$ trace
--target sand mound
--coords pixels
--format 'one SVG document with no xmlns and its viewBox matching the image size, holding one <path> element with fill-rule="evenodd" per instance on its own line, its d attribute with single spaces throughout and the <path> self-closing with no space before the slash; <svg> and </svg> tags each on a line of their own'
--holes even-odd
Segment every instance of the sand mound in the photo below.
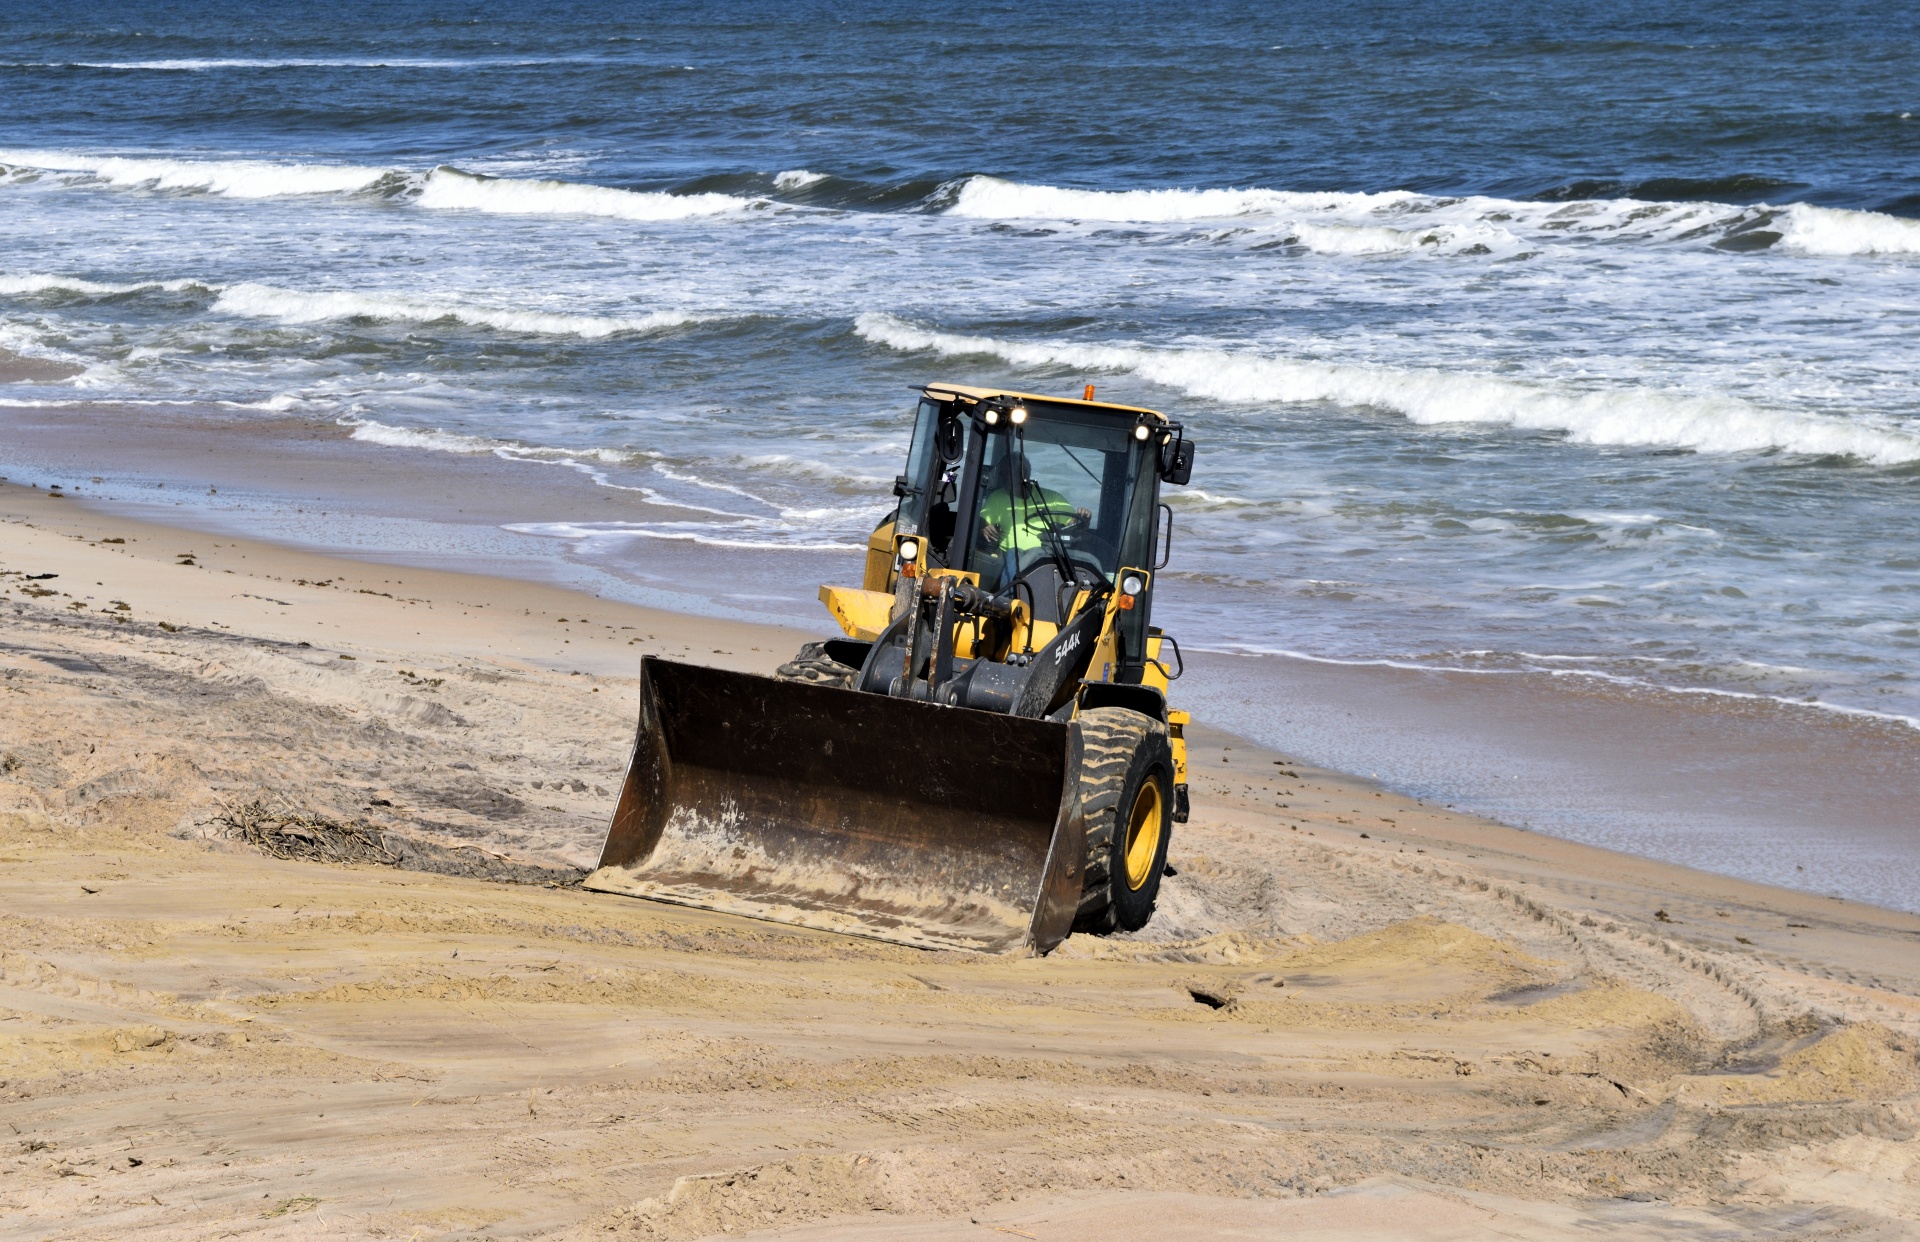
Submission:
<svg viewBox="0 0 1920 1242">
<path fill-rule="evenodd" d="M 1687 1102 L 1716 1107 L 1862 1100 L 1887 1101 L 1906 1099 L 1920 1093 L 1920 1061 L 1914 1041 L 1871 1021 L 1842 1027 L 1782 1055 L 1771 1065 L 1745 1073 L 1696 1077 L 1683 1084 L 1680 1097 Z"/>
</svg>

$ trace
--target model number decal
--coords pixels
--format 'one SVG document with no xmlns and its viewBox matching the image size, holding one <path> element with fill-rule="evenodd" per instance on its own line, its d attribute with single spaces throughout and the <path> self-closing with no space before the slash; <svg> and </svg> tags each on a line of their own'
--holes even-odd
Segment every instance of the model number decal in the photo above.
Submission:
<svg viewBox="0 0 1920 1242">
<path fill-rule="evenodd" d="M 1071 653 L 1079 647 L 1083 637 L 1083 631 L 1076 631 L 1056 652 L 1054 658 L 1056 665 L 1060 663 Z"/>
</svg>

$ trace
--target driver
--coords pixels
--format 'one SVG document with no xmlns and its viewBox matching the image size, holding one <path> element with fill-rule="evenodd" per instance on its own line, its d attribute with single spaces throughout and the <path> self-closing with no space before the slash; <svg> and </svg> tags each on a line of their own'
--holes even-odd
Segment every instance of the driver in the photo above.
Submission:
<svg viewBox="0 0 1920 1242">
<path fill-rule="evenodd" d="M 1007 451 L 992 466 L 986 495 L 981 504 L 973 562 L 979 572 L 981 583 L 996 591 L 1005 587 L 1032 558 L 1025 554 L 1042 549 L 1049 527 L 1064 532 L 1091 520 L 1090 510 L 1075 507 L 1065 496 L 1033 483 L 1025 455 Z"/>
</svg>

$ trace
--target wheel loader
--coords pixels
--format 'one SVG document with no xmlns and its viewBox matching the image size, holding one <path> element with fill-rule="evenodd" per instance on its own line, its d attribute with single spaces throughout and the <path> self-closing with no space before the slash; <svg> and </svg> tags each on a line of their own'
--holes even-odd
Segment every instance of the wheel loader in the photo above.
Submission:
<svg viewBox="0 0 1920 1242">
<path fill-rule="evenodd" d="M 1098 933 L 1142 928 L 1155 907 L 1173 824 L 1188 819 L 1184 712 L 1168 710 L 1166 690 L 1183 669 L 1177 642 L 1150 623 L 1156 574 L 1167 561 L 1173 526 L 1159 488 L 1188 482 L 1196 449 L 1180 424 L 1151 409 L 1050 396 L 938 383 L 921 388 L 897 505 L 870 536 L 861 586 L 821 586 L 820 597 L 843 635 L 808 644 L 771 678 L 643 657 L 637 742 L 590 888 L 931 948 L 1047 953 L 1075 930 Z"/>
</svg>

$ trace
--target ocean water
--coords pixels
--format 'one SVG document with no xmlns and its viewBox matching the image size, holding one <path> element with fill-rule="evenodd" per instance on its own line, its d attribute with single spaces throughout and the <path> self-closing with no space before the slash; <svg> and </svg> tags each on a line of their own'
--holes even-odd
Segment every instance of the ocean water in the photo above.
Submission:
<svg viewBox="0 0 1920 1242">
<path fill-rule="evenodd" d="M 1202 446 L 1155 617 L 1192 649 L 1560 677 L 1823 706 L 1920 725 L 1920 29 L 1901 4 L 1193 4 L 610 4 L 334 6 L 300 15 L 233 3 L 78 5 L 8 16 L 0 36 L 0 347 L 84 366 L 73 381 L 10 388 L 6 401 L 222 403 L 223 414 L 337 422 L 366 444 L 566 463 L 676 507 L 657 522 L 544 522 L 556 556 L 641 567 L 661 542 L 790 552 L 796 582 L 841 565 L 881 511 L 903 448 L 910 384 L 940 378 L 1103 395 L 1172 412 Z"/>
</svg>

